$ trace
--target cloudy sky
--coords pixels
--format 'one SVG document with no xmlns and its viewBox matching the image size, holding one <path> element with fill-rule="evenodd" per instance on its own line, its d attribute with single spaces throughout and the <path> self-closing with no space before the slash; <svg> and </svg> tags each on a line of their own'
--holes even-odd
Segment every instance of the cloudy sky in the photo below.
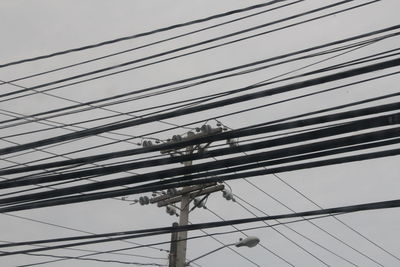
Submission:
<svg viewBox="0 0 400 267">
<path fill-rule="evenodd" d="M 58 85 L 40 88 L 36 93 L 14 99 L 10 96 L 0 99 L 0 116 L 3 120 L 121 94 L 190 77 L 273 57 L 396 25 L 399 21 L 400 2 L 396 0 L 381 0 L 337 14 L 328 14 L 370 2 L 365 0 L 355 0 L 324 10 L 281 22 L 277 21 L 340 1 L 305 0 L 301 1 L 289 0 L 266 7 L 169 31 L 69 54 L 0 69 L 0 80 L 9 81 L 145 45 L 256 13 L 260 14 L 101 60 L 34 77 L 0 85 L 2 94 L 146 57 L 271 22 L 277 22 L 262 28 L 105 72 L 109 73 L 134 67 L 138 68 L 98 79 L 82 82 L 41 93 Z M 195 0 L 140 1 L 68 0 L 1 0 L 0 5 L 0 64 L 132 35 L 265 2 L 261 1 Z M 400 230 L 400 209 L 391 209 L 343 215 L 337 217 L 318 220 L 255 230 L 244 232 L 261 238 L 261 246 L 251 248 L 225 249 L 198 260 L 199 266 L 400 266 L 398 234 Z M 211 195 L 207 202 L 208 209 L 196 209 L 190 213 L 190 222 L 195 223 L 287 213 L 318 209 L 315 203 L 324 208 L 395 199 L 399 198 L 399 156 L 284 173 L 228 182 L 238 202 L 226 201 L 220 192 Z M 354 49 L 302 60 L 196 86 L 176 92 L 55 118 L 1 129 L 1 148 L 16 145 L 132 118 L 147 113 L 142 112 L 89 122 L 84 121 L 240 88 L 278 77 L 284 78 L 398 48 L 400 41 L 397 36 Z M 125 200 L 112 199 L 24 211 L 1 215 L 1 241 L 8 242 L 72 236 L 86 232 L 99 233 L 169 226 L 179 218 L 167 214 L 164 208 L 131 204 L 139 195 L 131 195 Z M 330 88 L 336 86 L 399 71 L 397 67 L 358 77 L 220 108 L 124 129 L 24 154 L 18 153 L 2 156 L 1 168 L 11 166 L 66 153 L 72 158 L 137 148 L 144 139 L 138 138 L 82 152 L 74 151 L 170 128 L 171 124 L 180 126 L 197 121 Z M 218 119 L 226 126 L 233 129 L 384 95 L 398 92 L 399 76 L 395 75 L 354 86 Z M 124 255 L 107 253 L 96 256 L 97 259 L 120 261 L 141 264 L 167 265 L 169 244 L 123 251 Z M 237 233 L 189 241 L 187 258 L 191 259 L 245 236 Z M 0 266 L 17 266 L 54 260 L 46 256 L 19 255 L 0 258 Z M 124 266 L 122 263 L 70 259 L 36 266 Z M 125 242 L 113 242 L 78 248 L 93 251 L 103 251 L 134 246 Z M 152 134 L 149 138 L 165 140 L 176 134 L 186 134 L 188 128 L 179 127 L 173 130 Z M 169 235 L 130 240 L 137 243 L 147 244 L 169 240 Z M 77 257 L 91 252 L 64 250 L 47 252 L 56 255 Z M 256 34 L 260 36 L 199 52 L 195 51 Z M 399 99 L 392 98 L 363 105 L 357 108 L 395 102 Z M 306 79 L 302 77 L 261 88 L 255 91 Z M 16 136 L 11 135 L 52 127 L 59 126 L 51 130 Z M 98 178 L 102 180 L 131 175 L 121 173 Z M 235 230 L 228 227 L 216 230 L 211 228 L 207 233 Z M 266 224 L 258 223 L 237 226 L 242 229 Z M 291 26 L 290 25 L 324 15 L 328 16 Z M 139 169 L 136 173 L 144 173 L 153 169 Z M 215 127 L 217 122 L 210 119 L 209 124 Z M 170 59 L 189 52 L 193 54 Z M 60 126 L 79 122 L 76 126 Z M 202 122 L 189 127 L 200 127 Z M 189 235 L 205 234 L 199 231 Z M 66 159 L 59 156 L 51 160 Z"/>
</svg>

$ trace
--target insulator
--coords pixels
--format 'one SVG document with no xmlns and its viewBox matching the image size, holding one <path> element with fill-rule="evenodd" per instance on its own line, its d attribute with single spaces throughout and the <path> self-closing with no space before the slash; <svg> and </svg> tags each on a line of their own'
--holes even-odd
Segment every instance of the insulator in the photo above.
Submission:
<svg viewBox="0 0 400 267">
<path fill-rule="evenodd" d="M 205 133 L 206 134 L 210 133 L 212 131 L 212 127 L 211 126 L 206 124 L 207 125 L 203 125 L 201 128 L 201 132 Z"/>
<path fill-rule="evenodd" d="M 231 147 L 237 147 L 238 145 L 238 141 L 235 139 L 227 139 L 227 144 Z"/>
<path fill-rule="evenodd" d="M 228 200 L 233 200 L 233 194 L 229 189 L 225 189 L 221 192 L 223 192 L 223 197 Z"/>
<path fill-rule="evenodd" d="M 200 198 L 195 198 L 194 201 L 194 205 L 199 208 L 206 208 L 204 199 Z"/>
<path fill-rule="evenodd" d="M 176 194 L 177 193 L 177 189 L 175 188 L 171 188 L 167 189 L 167 195 L 172 196 Z"/>
<path fill-rule="evenodd" d="M 166 212 L 170 215 L 175 215 L 176 213 L 176 208 L 172 206 L 168 205 L 166 207 Z"/>
<path fill-rule="evenodd" d="M 139 198 L 139 201 L 140 205 L 148 205 L 150 202 L 149 198 L 147 196 L 143 196 Z"/>
<path fill-rule="evenodd" d="M 179 135 L 175 135 L 172 137 L 172 141 L 174 142 L 178 142 L 182 141 L 182 137 Z"/>
<path fill-rule="evenodd" d="M 190 131 L 187 133 L 187 138 L 190 139 L 194 137 L 195 137 L 196 134 L 194 132 Z"/>
<path fill-rule="evenodd" d="M 200 132 L 200 128 L 198 127 L 196 127 L 195 130 L 196 132 Z"/>
<path fill-rule="evenodd" d="M 148 147 L 152 146 L 152 141 L 148 140 L 143 141 L 143 145 L 142 143 L 143 147 Z"/>
</svg>

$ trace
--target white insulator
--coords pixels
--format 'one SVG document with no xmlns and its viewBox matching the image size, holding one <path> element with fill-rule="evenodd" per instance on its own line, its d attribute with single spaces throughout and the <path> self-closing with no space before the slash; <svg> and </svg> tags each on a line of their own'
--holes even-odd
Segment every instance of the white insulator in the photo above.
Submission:
<svg viewBox="0 0 400 267">
<path fill-rule="evenodd" d="M 238 140 L 236 139 L 227 139 L 227 144 L 231 147 L 237 147 L 238 145 Z"/>
<path fill-rule="evenodd" d="M 206 134 L 210 133 L 212 131 L 212 127 L 211 126 L 206 124 L 207 125 L 203 125 L 201 128 L 201 132 L 205 133 Z"/>
<path fill-rule="evenodd" d="M 142 147 L 148 147 L 152 146 L 152 141 L 148 140 L 144 140 L 146 141 L 143 141 L 142 145 L 144 146 Z"/>
<path fill-rule="evenodd" d="M 176 194 L 177 193 L 177 189 L 175 188 L 169 188 L 171 189 L 167 189 L 167 195 L 172 196 Z"/>
<path fill-rule="evenodd" d="M 229 189 L 225 189 L 221 192 L 223 192 L 223 197 L 228 200 L 233 200 L 233 194 Z"/>
<path fill-rule="evenodd" d="M 175 215 L 176 213 L 176 208 L 172 206 L 168 205 L 166 207 L 166 212 L 170 215 Z"/>
<path fill-rule="evenodd" d="M 179 135 L 175 135 L 172 137 L 172 141 L 174 142 L 178 142 L 182 141 L 182 137 Z"/>
<path fill-rule="evenodd" d="M 187 138 L 190 139 L 194 138 L 196 135 L 194 132 L 190 131 L 187 133 Z"/>
<path fill-rule="evenodd" d="M 139 201 L 140 205 L 148 205 L 150 203 L 150 199 L 146 196 L 143 196 L 139 198 Z"/>
<path fill-rule="evenodd" d="M 199 208 L 206 208 L 204 201 L 202 198 L 195 198 L 194 201 L 194 205 Z"/>
</svg>

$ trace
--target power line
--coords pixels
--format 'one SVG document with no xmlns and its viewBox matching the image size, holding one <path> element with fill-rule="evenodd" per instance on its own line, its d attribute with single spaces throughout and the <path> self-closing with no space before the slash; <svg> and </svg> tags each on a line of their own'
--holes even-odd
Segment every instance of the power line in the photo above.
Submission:
<svg viewBox="0 0 400 267">
<path fill-rule="evenodd" d="M 286 92 L 319 84 L 330 82 L 374 71 L 388 68 L 400 65 L 400 58 L 391 60 L 366 66 L 337 73 L 316 78 L 288 85 L 281 86 L 275 88 L 230 98 L 214 102 L 180 110 L 166 113 L 126 122 L 113 124 L 106 127 L 99 127 L 74 133 L 67 134 L 34 142 L 29 143 L 15 147 L 11 147 L 0 149 L 0 155 L 2 155 L 25 150 L 30 148 L 47 145 L 63 141 L 74 139 L 78 137 L 83 137 L 97 134 L 105 132 L 143 124 L 163 119 L 170 118 L 184 114 L 189 114 L 202 111 L 216 107 L 226 106 L 259 98 L 272 95 L 279 93 Z M 252 88 L 260 87 L 264 84 L 260 84 L 255 86 L 250 86 L 249 89 Z"/>
<path fill-rule="evenodd" d="M 331 127 L 265 141 L 247 144 L 242 146 L 209 151 L 199 154 L 188 155 L 171 158 L 165 158 L 117 165 L 108 167 L 104 167 L 62 175 L 55 177 L 37 177 L 28 180 L 40 182 L 53 181 L 52 179 L 62 180 L 101 173 L 102 174 L 109 174 L 137 168 L 151 167 L 174 163 L 189 160 L 207 158 L 215 156 L 228 155 L 234 153 L 248 151 L 304 141 L 357 131 L 371 128 L 391 125 L 395 124 L 398 119 L 398 114 L 391 114 L 364 119 L 361 119 L 341 125 Z M 276 158 L 281 155 L 280 152 L 284 152 L 286 156 L 303 151 L 302 153 L 311 152 L 315 149 L 320 147 L 326 149 L 330 146 L 332 148 L 345 144 L 354 145 L 358 142 L 377 141 L 383 137 L 383 132 L 387 137 L 396 137 L 398 133 L 396 129 L 385 130 L 372 133 L 356 135 L 352 137 L 345 137 L 335 140 L 324 141 L 319 143 L 315 143 L 314 147 L 310 145 L 291 148 L 286 148 L 278 150 L 260 153 L 244 157 L 237 157 L 241 159 L 248 158 L 240 163 L 244 164 L 255 157 L 266 158 Z M 250 128 L 251 135 L 270 132 L 278 129 L 282 130 L 302 126 L 313 125 L 316 123 L 325 123 L 329 121 L 327 118 L 342 119 L 355 117 L 349 115 L 357 114 L 359 116 L 374 114 L 369 112 L 359 113 L 351 111 L 342 113 L 342 118 L 337 114 L 318 117 L 305 120 L 298 122 L 297 121 L 269 126 L 254 128 Z M 25 167 L 2 170 L 0 174 L 10 174 L 58 166 L 64 166 L 61 164 L 50 163 L 29 167 Z M 209 169 L 221 166 L 216 163 L 205 163 L 194 167 L 184 168 L 186 172 L 203 166 Z M 0 182 L 2 186 L 8 183 L 13 183 L 15 187 L 20 181 L 24 186 L 28 181 L 15 179 L 9 182 Z M 380 109 L 384 112 L 398 109 L 398 104 L 383 105 L 391 109 Z M 377 111 L 378 107 L 363 109 L 370 111 Z M 223 160 L 224 164 L 230 162 L 235 163 L 231 160 Z M 83 163 L 74 161 L 73 164 Z M 208 142 L 214 139 L 208 138 Z M 240 129 L 236 131 L 241 133 Z M 180 170 L 183 168 L 179 168 L 175 170 Z M 237 137 L 234 133 L 232 136 Z M 171 148 L 175 147 L 171 144 Z"/>
<path fill-rule="evenodd" d="M 120 112 L 107 108 L 103 108 L 106 106 L 129 102 L 166 93 L 174 92 L 178 90 L 186 89 L 194 86 L 217 80 L 245 74 L 286 63 L 298 60 L 335 52 L 348 49 L 354 47 L 353 49 L 342 53 L 296 69 L 274 77 L 264 81 L 264 85 L 269 85 L 280 82 L 307 76 L 322 72 L 322 70 L 315 72 L 311 72 L 267 83 L 266 82 L 297 71 L 343 55 L 364 47 L 389 38 L 399 35 L 400 33 L 394 33 L 362 42 L 358 44 L 354 44 L 340 48 L 329 50 L 331 51 L 320 52 L 305 56 L 283 61 L 276 63 L 239 72 L 186 85 L 164 90 L 160 92 L 146 95 L 134 98 L 130 98 L 123 101 L 111 102 L 106 104 L 95 106 L 89 103 L 88 107 L 78 110 L 60 113 L 40 118 L 34 118 L 40 115 L 50 114 L 61 109 L 52 110 L 34 114 L 29 116 L 23 116 L 16 118 L 3 121 L 1 123 L 7 123 L 24 119 L 27 121 L 13 124 L 1 127 L 1 129 L 12 127 L 32 122 L 36 122 L 51 118 L 74 114 L 81 112 L 89 111 L 96 108 L 102 109 L 117 114 L 70 124 L 70 126 L 78 124 L 113 118 L 125 115 L 133 117 L 142 117 L 133 115 L 135 113 L 153 109 L 158 109 L 164 106 L 172 106 L 181 103 L 196 101 L 196 102 L 186 104 L 146 114 L 141 116 L 152 115 L 178 108 L 188 107 L 188 105 L 195 105 L 236 93 L 242 92 L 239 90 L 220 93 L 204 96 L 182 101 L 178 101 L 167 104 L 144 108 L 128 112 Z M 62 97 L 63 100 L 74 102 L 79 104 L 71 107 L 81 106 L 91 102 L 84 103 L 66 98 Z M 323 69 L 324 72 L 338 67 L 341 65 Z M 356 64 L 364 58 L 349 61 Z M 43 94 L 58 98 L 58 96 L 51 94 L 45 93 Z M 21 88 L 28 88 L 14 84 L 12 84 Z M 381 52 L 382 55 L 390 51 Z M 59 127 L 47 128 L 50 130 Z M 93 102 L 102 101 L 103 100 L 97 100 Z M 37 131 L 43 131 L 48 129 L 46 129 Z M 131 93 L 137 93 L 137 91 Z M 30 120 L 25 119 L 30 118 Z"/>
<path fill-rule="evenodd" d="M 364 253 L 352 246 L 340 239 L 311 221 L 307 221 L 317 228 L 328 235 L 346 246 L 350 248 L 354 251 L 378 265 L 384 267 L 381 263 L 374 259 L 370 256 Z M 293 229 L 288 226 L 285 226 L 299 234 L 308 240 L 333 254 L 338 257 L 354 266 L 359 266 L 352 262 L 333 251 L 327 248 L 320 245 L 314 241 L 297 232 L 297 231 Z M 238 196 L 239 199 L 257 210 L 263 214 L 267 216 L 268 216 L 268 214 L 243 199 L 239 197 Z M 292 212 L 294 212 L 294 211 L 275 198 L 273 198 L 276 202 L 277 201 Z M 251 214 L 255 215 L 253 212 L 249 211 Z M 267 195 L 272 198 L 268 193 Z M 239 202 L 238 204 L 242 206 Z M 264 191 L 262 190 L 262 192 L 266 192 Z"/>
<path fill-rule="evenodd" d="M 172 25 L 154 30 L 133 35 L 105 41 L 95 44 L 80 47 L 66 50 L 53 53 L 32 58 L 29 58 L 0 65 L 0 68 L 23 63 L 52 57 L 66 54 L 74 52 L 81 51 L 111 44 L 119 42 L 146 36 L 157 33 L 162 32 L 169 31 L 178 28 L 196 24 L 223 17 L 260 8 L 263 7 L 280 2 L 284 1 L 286 0 L 276 0 L 265 3 L 251 6 L 244 8 L 233 10 L 218 14 L 210 16 L 205 18 L 193 20 L 188 22 Z"/>
<path fill-rule="evenodd" d="M 295 245 L 302 250 L 316 259 L 320 262 L 324 264 L 325 266 L 329 266 L 321 259 L 309 251 L 307 250 L 295 241 L 290 238 L 274 227 L 269 224 L 266 224 L 267 227 L 270 228 L 276 232 L 284 238 Z M 224 219 L 219 215 L 215 212 L 208 208 L 206 209 L 223 221 L 227 221 Z M 236 230 L 244 234 L 244 231 L 240 229 L 233 225 L 230 227 L 232 227 Z M 264 249 L 269 250 L 263 244 L 259 243 L 260 246 Z"/>
<path fill-rule="evenodd" d="M 175 40 L 179 38 L 184 37 L 207 30 L 212 29 L 235 22 L 252 17 L 259 15 L 285 7 L 304 1 L 305 0 L 297 0 L 297 1 L 269 9 L 260 11 L 255 13 L 237 18 L 210 26 L 202 28 L 182 34 L 171 37 L 139 46 L 125 50 L 114 53 L 109 54 L 99 57 L 94 58 L 89 60 L 81 61 L 80 62 L 65 66 L 34 74 L 14 79 L 0 83 L 0 85 L 6 84 L 10 84 L 14 82 L 31 78 L 39 76 L 74 67 L 93 62 L 100 60 L 129 52 L 135 51 L 140 49 L 149 47 L 154 45 L 163 43 L 169 41 Z M 276 0 L 272 2 L 277 2 Z M 280 0 L 285 1 L 287 0 Z"/>
<path fill-rule="evenodd" d="M 82 103 L 82 105 L 86 105 L 90 106 L 94 104 L 118 98 L 124 97 L 130 95 L 157 89 L 168 86 L 175 85 L 186 82 L 192 81 L 194 80 L 228 72 L 244 68 L 284 58 L 300 54 L 327 47 L 363 38 L 382 33 L 398 29 L 400 25 L 397 25 L 375 31 L 370 32 L 352 37 L 344 39 L 305 49 L 282 55 L 238 66 L 214 72 L 209 73 L 202 75 L 189 78 L 155 86 L 127 93 L 88 102 Z M 65 108 L 61 108 L 50 111 L 53 112 L 58 112 L 74 108 L 81 106 L 81 104 L 71 106 Z M 31 116 L 36 116 L 48 114 L 48 112 L 43 112 L 34 114 Z"/>
<path fill-rule="evenodd" d="M 238 232 L 235 230 L 233 231 L 228 231 L 209 234 L 207 233 L 204 235 L 196 236 L 187 238 L 184 240 L 189 240 L 206 237 L 211 237 L 215 239 L 215 237 L 213 236 L 220 235 L 229 234 Z M 97 255 L 105 253 L 111 253 L 129 250 L 148 246 L 148 245 L 140 245 L 142 246 L 138 246 L 121 249 L 117 249 L 106 251 L 101 252 L 96 254 Z M 294 220 L 282 223 L 279 223 L 271 225 L 270 227 L 272 227 L 284 224 L 290 224 L 298 222 L 304 221 L 304 219 L 300 219 L 298 220 Z M 44 262 L 25 265 L 24 267 L 37 265 L 55 262 L 55 261 L 47 261 L 49 262 Z M 262 226 L 260 227 L 254 227 L 243 229 L 241 230 L 244 231 L 259 229 L 264 228 L 267 226 Z M 309 220 L 313 220 L 333 216 L 331 215 L 321 215 L 323 216 L 319 216 L 311 218 Z M 158 245 L 167 244 L 171 242 L 172 241 L 165 241 L 167 242 L 162 242 L 150 244 L 149 245 Z M 78 258 L 88 256 L 93 256 L 93 254 L 88 254 L 77 257 L 75 258 Z M 294 265 L 288 262 L 286 262 L 282 257 L 281 259 L 291 266 L 295 266 Z M 204 232 L 203 228 L 200 231 Z M 274 252 L 271 252 L 278 257 Z M 199 264 L 193 263 L 197 266 Z M 233 250 L 237 253 L 239 253 L 237 251 Z M 56 261 L 60 261 L 61 260 L 56 260 Z"/>
<path fill-rule="evenodd" d="M 386 74 L 343 85 L 323 90 L 313 93 L 306 94 L 276 102 L 266 104 L 248 109 L 243 110 L 229 113 L 219 116 L 209 118 L 209 120 L 213 119 L 216 120 L 220 118 L 225 117 L 243 112 L 273 105 L 309 96 L 342 88 L 345 86 L 348 86 L 365 82 L 394 75 L 399 74 L 400 72 L 395 72 Z M 315 112 L 311 112 L 290 117 L 285 119 L 286 120 L 293 119 L 330 111 L 338 109 L 345 108 L 357 105 L 364 104 L 371 102 L 393 97 L 400 95 L 400 93 L 395 93 L 367 99 L 360 101 L 353 102 L 348 104 L 337 106 L 330 108 L 319 110 Z M 117 141 L 82 149 L 63 154 L 64 155 L 81 152 L 92 149 L 118 143 L 125 140 Z M 144 134 L 137 137 L 140 138 L 146 137 L 149 135 L 172 130 L 178 127 L 173 127 L 163 130 Z M 32 163 L 44 160 L 52 159 L 57 156 L 53 156 L 42 159 L 34 160 L 26 163 Z M 187 126 L 199 123 L 206 121 L 207 120 L 201 120 L 199 121 L 193 122 L 185 125 Z M 33 153 L 30 151 L 19 154 L 22 155 Z M 282 121 L 282 119 L 272 122 L 275 123 Z M 57 144 L 53 145 L 47 148 L 58 146 Z M 18 155 L 14 155 L 10 157 L 14 157 Z M 130 140 L 131 138 L 125 139 Z"/>
<path fill-rule="evenodd" d="M 391 256 L 400 262 L 400 258 L 398 257 L 367 237 L 363 234 L 336 216 L 331 217 L 352 231 L 382 251 Z M 318 205 L 318 204 L 303 193 L 283 179 L 283 178 L 275 174 L 273 174 L 277 179 L 297 193 L 304 198 L 317 207 L 323 210 L 322 206 Z"/>
<path fill-rule="evenodd" d="M 331 214 L 344 213 L 393 208 L 400 207 L 400 200 L 387 200 L 389 201 L 374 202 L 355 205 L 331 208 L 320 210 L 316 210 L 301 212 L 269 216 L 264 216 L 223 221 L 203 223 L 180 226 L 172 227 L 162 227 L 149 229 L 130 231 L 118 232 L 96 235 L 72 237 L 22 242 L 10 244 L 2 244 L 0 247 L 10 247 L 22 245 L 28 245 L 44 243 L 59 242 L 106 237 L 110 237 L 111 238 L 76 243 L 72 243 L 49 247 L 32 249 L 19 251 L 7 252 L 0 254 L 1 257 L 19 254 L 36 252 L 81 245 L 91 243 L 110 242 L 115 236 L 117 239 L 132 238 L 146 236 L 157 235 L 181 231 L 190 231 L 202 229 L 220 227 L 232 225 L 280 219 L 287 219 L 301 217 L 324 215 Z"/>
<path fill-rule="evenodd" d="M 92 193 L 79 196 L 67 197 L 55 199 L 47 201 L 40 201 L 31 203 L 12 206 L 10 207 L 0 208 L 0 212 L 8 212 L 20 210 L 24 210 L 42 207 L 47 207 L 81 202 L 107 198 L 147 192 L 151 192 L 155 190 L 192 185 L 213 182 L 217 182 L 248 177 L 284 172 L 333 165 L 361 161 L 386 157 L 396 156 L 400 154 L 400 149 L 392 149 L 390 150 L 361 154 L 354 156 L 349 156 L 338 158 L 317 161 L 280 167 L 271 168 L 268 170 L 250 171 L 248 172 L 210 178 L 206 178 L 194 181 L 182 181 L 182 177 L 169 179 L 169 184 L 163 184 L 160 186 L 156 186 L 146 187 L 139 190 L 137 188 L 133 188 L 120 190 L 116 190 L 98 193 Z"/>
<path fill-rule="evenodd" d="M 397 259 L 400 260 L 400 259 L 377 244 L 371 240 L 367 238 L 358 231 L 344 223 L 339 219 L 335 216 L 331 216 L 348 228 L 368 241 L 384 252 Z M 365 257 L 378 264 L 378 265 L 382 265 L 381 263 L 377 262 L 373 259 L 351 246 L 344 242 L 344 241 L 333 235 L 313 222 L 308 221 L 313 225 L 327 234 L 340 242 L 344 244 Z M 247 183 L 254 187 L 265 195 L 279 203 L 290 211 L 295 212 L 295 211 L 282 202 L 265 191 L 258 186 L 253 182 L 244 177 L 244 179 Z M 274 176 L 280 181 L 293 190 L 312 203 L 319 208 L 321 209 L 323 208 L 319 206 L 313 201 L 295 188 L 289 184 L 276 174 L 271 174 Z M 247 204 L 251 206 L 266 215 L 268 215 L 263 211 L 253 205 L 238 197 Z M 248 153 L 242 152 L 246 155 Z M 354 265 L 351 261 L 350 263 Z"/>
<path fill-rule="evenodd" d="M 339 5 L 347 3 L 355 0 L 346 0 L 341 2 L 340 2 L 316 9 L 282 19 L 272 22 L 264 24 L 244 30 L 211 39 L 194 44 L 174 49 L 150 56 L 109 67 L 62 79 L 31 87 L 30 88 L 11 92 L 0 95 L 0 97 L 5 97 L 24 92 L 30 90 L 37 89 L 83 77 L 110 70 L 122 67 L 150 59 L 166 55 L 198 46 L 236 35 L 241 34 L 288 20 L 297 18 L 298 17 L 313 13 Z M 372 1 L 338 11 L 289 25 L 276 29 L 271 30 L 235 40 L 209 47 L 161 60 L 131 68 L 111 73 L 106 74 L 92 78 L 58 86 L 45 91 L 53 90 L 76 84 L 110 76 L 135 69 L 167 61 L 189 55 L 201 52 L 234 43 L 263 35 L 283 29 L 295 26 L 312 21 L 344 12 L 380 1 L 378 0 L 372 0 Z M 7 101 L 21 97 L 8 98 Z M 24 95 L 23 97 L 28 95 Z"/>
</svg>

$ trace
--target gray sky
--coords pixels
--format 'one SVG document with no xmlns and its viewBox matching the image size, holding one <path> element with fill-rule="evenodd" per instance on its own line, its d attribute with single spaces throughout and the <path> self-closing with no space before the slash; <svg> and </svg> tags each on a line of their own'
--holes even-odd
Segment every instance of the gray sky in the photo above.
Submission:
<svg viewBox="0 0 400 267">
<path fill-rule="evenodd" d="M 2 0 L 0 4 L 0 31 L 2 35 L 0 46 L 0 64 L 143 32 L 256 4 L 264 1 L 195 1 L 103 1 Z M 400 1 L 394 0 L 383 0 L 365 7 L 240 42 L 147 67 L 49 92 L 53 96 L 40 94 L 0 103 L 0 109 L 27 115 L 69 105 L 74 101 L 89 101 L 255 61 L 399 24 Z M 347 262 L 315 244 L 311 240 L 332 251 L 358 266 L 378 266 L 362 254 L 367 255 L 385 266 L 400 266 L 400 262 L 332 218 L 314 221 L 336 239 L 307 222 L 291 224 L 293 230 L 280 226 L 246 232 L 260 237 L 263 247 L 240 248 L 236 250 L 260 266 L 290 266 L 264 248 L 269 249 L 296 266 L 325 266 L 310 253 L 321 259 L 331 266 L 351 266 Z M 279 177 L 324 208 L 399 198 L 399 157 L 390 157 L 376 160 L 283 173 Z M 109 199 L 99 201 L 19 212 L 13 214 L 40 221 L 98 233 L 168 226 L 178 218 L 167 215 L 165 210 L 154 206 L 131 205 L 126 201 Z M 331 1 L 306 0 L 298 4 L 186 37 L 82 66 L 16 82 L 19 85 L 28 87 L 158 53 L 279 19 L 336 2 Z M 224 124 L 234 129 L 254 124 L 391 93 L 398 92 L 399 75 L 339 90 L 221 119 Z M 180 92 L 113 106 L 107 111 L 98 109 L 80 114 L 54 118 L 52 123 L 71 123 L 147 107 L 238 88 L 262 81 L 328 58 L 329 55 L 280 66 L 191 88 Z M 81 52 L 0 69 L 0 80 L 6 81 L 149 43 L 242 16 L 236 15 L 230 17 Z M 376 243 L 399 257 L 400 209 L 391 209 L 344 215 L 339 218 Z M 1 241 L 20 241 L 78 235 L 77 232 L 1 214 Z M 237 203 L 226 201 L 219 192 L 209 198 L 207 205 L 211 211 L 198 209 L 189 214 L 192 223 L 221 220 L 214 213 L 227 220 L 254 216 L 238 204 L 242 204 L 259 216 L 264 215 L 238 199 Z M 299 95 L 374 76 L 373 74 L 235 105 L 167 120 L 178 125 Z M 317 209 L 314 205 L 273 175 L 248 178 L 252 183 L 295 211 Z M 111 133 L 47 149 L 48 152 L 60 154 L 109 142 L 108 138 L 123 138 L 120 134 L 136 136 L 148 132 L 169 128 L 168 124 L 156 122 Z M 236 195 L 268 214 L 291 213 L 287 209 L 250 184 L 242 180 L 228 182 Z M 292 75 L 324 67 L 399 47 L 399 38 L 395 37 L 360 49 L 305 69 Z M 131 256 L 105 254 L 97 258 L 134 262 L 167 264 L 167 252 L 149 248 L 126 250 Z M 201 266 L 257 266 L 225 248 L 198 261 Z M 218 242 L 209 237 L 188 242 L 188 258 L 194 258 L 220 246 Z M 24 143 L 70 132 L 77 129 L 72 127 L 6 139 L 16 143 Z M 14 256 L 0 258 L 0 266 L 16 266 L 52 259 L 47 257 Z M 76 157 L 133 148 L 141 139 L 135 139 L 133 143 L 123 143 L 69 156 Z M 124 266 L 117 263 L 103 263 L 91 261 L 68 260 L 50 264 L 46 266 Z M 1 130 L 1 136 L 49 127 L 36 123 Z M 81 248 L 101 251 L 132 246 L 122 242 L 115 242 Z M 48 156 L 46 152 L 36 152 L 25 155 L 7 159 L 21 163 Z M 317 16 L 311 15 L 245 34 L 241 37 L 286 25 Z M 235 242 L 244 235 L 237 233 L 215 237 L 223 243 Z M 169 240 L 169 235 L 132 240 L 143 244 Z M 175 134 L 183 134 L 188 130 L 183 128 L 151 136 L 164 140 Z M 318 14 L 325 14 L 368 1 L 357 0 Z M 77 256 L 87 253 L 80 251 L 56 250 L 54 255 Z M 130 117 L 124 117 L 81 125 L 91 127 Z M 9 85 L 2 85 L 1 92 L 11 92 L 19 88 Z M 379 72 L 383 74 L 399 71 L 399 67 Z M 263 225 L 263 223 L 237 226 L 243 228 Z M 375 102 L 370 105 L 399 101 L 393 98 L 384 102 Z M 9 147 L 10 143 L 1 140 L 0 147 Z M 102 178 L 108 179 L 129 175 L 119 174 Z M 1 167 L 11 166 L 11 162 L 1 161 Z M 282 234 L 308 251 L 302 250 L 287 239 Z M 10 119 L 2 112 L 1 120 Z M 233 229 L 227 227 L 209 232 Z M 145 173 L 148 169 L 140 169 L 137 173 Z M 156 257 L 150 259 L 134 255 Z M 140 196 L 127 196 L 132 200 Z M 158 248 L 168 249 L 168 244 Z"/>
</svg>

